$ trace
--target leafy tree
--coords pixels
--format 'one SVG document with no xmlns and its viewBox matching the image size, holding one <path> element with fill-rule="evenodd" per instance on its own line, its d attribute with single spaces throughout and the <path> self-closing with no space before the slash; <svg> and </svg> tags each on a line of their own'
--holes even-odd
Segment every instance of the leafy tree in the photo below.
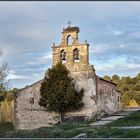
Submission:
<svg viewBox="0 0 140 140">
<path fill-rule="evenodd" d="M 139 81 L 137 77 L 133 77 L 135 78 L 131 78 L 132 82 L 132 85 L 134 85 Z"/>
<path fill-rule="evenodd" d="M 112 80 L 110 79 L 112 78 L 107 75 L 106 75 L 102 78 L 108 81 Z"/>
<path fill-rule="evenodd" d="M 124 108 L 129 105 L 129 101 L 131 100 L 130 96 L 128 96 L 128 95 L 125 91 L 121 96 L 121 104 L 122 108 Z"/>
<path fill-rule="evenodd" d="M 138 73 L 136 77 L 139 81 L 140 79 L 140 73 Z"/>
<path fill-rule="evenodd" d="M 140 83 L 136 83 L 134 86 L 134 90 L 136 91 L 140 91 Z"/>
<path fill-rule="evenodd" d="M 125 78 L 125 83 L 127 84 L 131 84 L 132 82 L 131 78 L 129 77 L 131 76 L 129 76 Z"/>
<path fill-rule="evenodd" d="M 48 69 L 47 73 L 46 73 L 40 89 L 40 91 L 41 97 L 39 101 L 39 105 L 42 106 L 51 111 L 55 111 L 59 113 L 60 117 L 60 122 L 61 124 L 64 120 L 64 113 L 72 110 L 77 109 L 83 106 L 82 99 L 84 91 L 84 89 L 82 89 L 79 91 L 78 92 L 75 88 L 75 83 L 73 82 L 73 78 L 70 77 L 69 72 L 66 68 L 62 63 L 58 63 L 58 64 L 54 66 L 50 69 Z"/>
<path fill-rule="evenodd" d="M 112 81 L 117 84 L 120 80 L 120 77 L 117 75 L 113 75 L 112 77 Z"/>
<path fill-rule="evenodd" d="M 15 88 L 14 89 L 7 91 L 6 92 L 5 99 L 8 101 L 12 101 L 14 98 L 14 93 L 15 95 L 18 91 L 19 93 L 19 89 Z"/>
</svg>

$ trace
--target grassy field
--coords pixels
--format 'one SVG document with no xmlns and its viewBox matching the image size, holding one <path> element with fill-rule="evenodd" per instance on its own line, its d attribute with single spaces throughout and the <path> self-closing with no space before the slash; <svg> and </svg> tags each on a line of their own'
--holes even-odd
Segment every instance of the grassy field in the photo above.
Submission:
<svg viewBox="0 0 140 140">
<path fill-rule="evenodd" d="M 0 137 L 4 137 L 8 132 L 8 135 L 11 131 L 13 134 L 14 129 L 13 125 L 11 124 L 13 123 L 0 123 Z"/>
<path fill-rule="evenodd" d="M 93 128 L 89 125 L 91 122 L 71 123 L 66 123 L 48 128 L 41 128 L 31 131 L 19 131 L 15 132 L 11 124 L 0 124 L 0 137 L 7 137 L 15 138 L 13 137 L 32 138 L 71 138 L 75 136 L 80 133 L 86 133 L 88 136 L 88 138 L 140 138 L 140 129 L 125 130 L 115 129 L 111 127 L 114 126 L 136 126 L 140 125 L 140 111 L 138 111 L 134 113 L 125 118 L 115 121 L 103 127 L 97 128 Z"/>
<path fill-rule="evenodd" d="M 140 111 L 138 111 L 134 113 L 129 115 L 129 116 L 126 117 L 122 119 L 117 120 L 109 124 L 112 126 L 140 126 Z"/>
</svg>

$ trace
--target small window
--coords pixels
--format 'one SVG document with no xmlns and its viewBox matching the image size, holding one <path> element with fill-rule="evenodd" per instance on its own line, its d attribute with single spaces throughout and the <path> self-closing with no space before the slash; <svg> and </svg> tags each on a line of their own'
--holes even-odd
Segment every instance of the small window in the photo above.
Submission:
<svg viewBox="0 0 140 140">
<path fill-rule="evenodd" d="M 73 50 L 73 56 L 74 62 L 79 62 L 80 58 L 79 54 L 79 50 L 77 48 Z"/>
<path fill-rule="evenodd" d="M 114 90 L 112 88 L 112 96 L 114 96 Z"/>
<path fill-rule="evenodd" d="M 118 102 L 120 102 L 120 97 L 118 95 Z"/>
<path fill-rule="evenodd" d="M 60 56 L 62 63 L 66 63 L 66 54 L 65 50 L 62 50 L 60 54 Z"/>
<path fill-rule="evenodd" d="M 105 84 L 104 88 L 104 92 L 107 93 L 107 86 Z"/>
<path fill-rule="evenodd" d="M 30 104 L 34 104 L 34 98 L 32 96 L 30 99 Z"/>
</svg>

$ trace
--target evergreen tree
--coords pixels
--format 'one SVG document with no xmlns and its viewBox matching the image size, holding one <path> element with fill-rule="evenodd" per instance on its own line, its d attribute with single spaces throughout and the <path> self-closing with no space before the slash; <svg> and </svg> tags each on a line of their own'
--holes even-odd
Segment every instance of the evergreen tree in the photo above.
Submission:
<svg viewBox="0 0 140 140">
<path fill-rule="evenodd" d="M 46 73 L 40 89 L 40 91 L 41 97 L 39 101 L 39 105 L 42 106 L 51 111 L 55 111 L 59 113 L 60 115 L 60 123 L 62 123 L 64 119 L 64 113 L 70 111 L 74 109 L 78 109 L 78 108 L 83 106 L 82 99 L 84 91 L 84 89 L 82 89 L 79 91 L 78 92 L 75 88 L 75 83 L 73 82 L 73 78 L 70 77 L 69 72 L 66 68 L 62 63 L 58 63 L 58 64 L 54 66 L 50 69 L 48 69 L 47 73 Z"/>
</svg>

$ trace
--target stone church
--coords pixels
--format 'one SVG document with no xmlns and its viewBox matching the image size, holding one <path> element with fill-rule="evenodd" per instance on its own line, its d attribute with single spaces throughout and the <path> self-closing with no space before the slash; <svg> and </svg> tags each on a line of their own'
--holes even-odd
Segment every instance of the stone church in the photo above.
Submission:
<svg viewBox="0 0 140 140">
<path fill-rule="evenodd" d="M 94 117 L 98 114 L 98 115 L 105 114 L 112 114 L 119 110 L 119 93 L 116 88 L 116 84 L 110 81 L 105 80 L 96 75 L 93 65 L 89 64 L 89 45 L 86 40 L 84 43 L 80 43 L 78 39 L 79 27 L 72 27 L 68 26 L 67 28 L 63 29 L 62 34 L 62 40 L 59 46 L 53 44 L 52 49 L 53 61 L 53 65 L 60 61 L 65 65 L 70 72 L 70 74 L 76 82 L 76 86 L 77 90 L 84 88 L 85 91 L 83 99 L 84 107 L 78 110 L 71 112 L 66 113 L 65 118 L 82 116 L 85 119 L 90 119 Z M 14 122 L 16 129 L 26 129 L 30 130 L 35 128 L 51 126 L 58 123 L 59 119 L 59 115 L 55 112 L 51 112 L 47 111 L 42 107 L 38 103 L 40 96 L 40 91 L 39 91 L 41 86 L 42 80 L 37 82 L 20 90 L 20 92 L 15 94 L 14 103 Z"/>
</svg>

